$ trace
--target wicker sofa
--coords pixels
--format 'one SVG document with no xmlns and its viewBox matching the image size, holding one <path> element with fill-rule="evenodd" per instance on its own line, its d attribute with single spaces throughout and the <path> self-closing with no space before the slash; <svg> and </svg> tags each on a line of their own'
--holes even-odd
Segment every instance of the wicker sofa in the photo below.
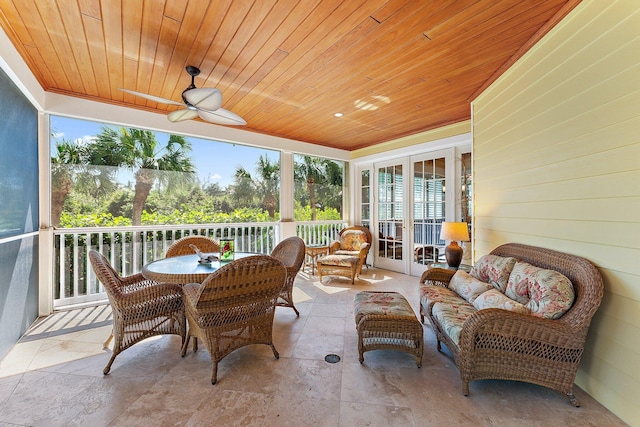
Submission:
<svg viewBox="0 0 640 427">
<path fill-rule="evenodd" d="M 517 380 L 541 385 L 565 394 L 574 406 L 580 406 L 573 393 L 573 387 L 591 320 L 603 298 L 603 284 L 601 275 L 594 265 L 584 258 L 543 248 L 513 243 L 498 246 L 487 256 L 480 258 L 468 278 L 464 272 L 435 268 L 425 271 L 420 280 L 420 312 L 422 323 L 427 316 L 436 336 L 439 351 L 443 341 L 450 351 L 459 370 L 464 395 L 469 395 L 469 382 L 481 379 Z"/>
</svg>

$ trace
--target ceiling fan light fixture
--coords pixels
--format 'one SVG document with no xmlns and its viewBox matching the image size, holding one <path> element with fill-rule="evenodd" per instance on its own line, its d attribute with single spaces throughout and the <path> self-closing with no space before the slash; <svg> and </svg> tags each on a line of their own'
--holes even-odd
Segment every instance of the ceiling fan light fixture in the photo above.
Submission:
<svg viewBox="0 0 640 427">
<path fill-rule="evenodd" d="M 195 88 L 193 89 L 189 89 L 183 92 L 183 97 L 187 103 L 197 108 L 213 111 L 222 107 L 222 94 L 220 90 L 216 88 Z"/>
<path fill-rule="evenodd" d="M 334 116 L 338 118 L 343 117 L 343 113 L 339 112 L 335 112 L 337 113 L 334 113 Z"/>
</svg>

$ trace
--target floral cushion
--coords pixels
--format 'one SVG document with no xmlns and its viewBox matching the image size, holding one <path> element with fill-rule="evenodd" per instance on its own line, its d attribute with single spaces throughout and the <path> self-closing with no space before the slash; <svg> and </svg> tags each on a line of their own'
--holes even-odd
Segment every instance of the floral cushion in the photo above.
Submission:
<svg viewBox="0 0 640 427">
<path fill-rule="evenodd" d="M 329 255 L 321 257 L 317 261 L 317 263 L 325 265 L 338 266 L 350 267 L 359 262 L 360 260 L 359 256 L 341 255 Z"/>
<path fill-rule="evenodd" d="M 502 257 L 494 255 L 483 255 L 476 263 L 470 272 L 470 275 L 484 282 L 490 283 L 497 289 L 504 293 L 511 272 L 517 260 L 512 257 Z"/>
<path fill-rule="evenodd" d="M 433 305 L 432 314 L 440 325 L 444 333 L 454 341 L 458 346 L 461 331 L 465 321 L 476 311 L 472 305 L 458 298 L 458 304 L 451 304 L 438 302 Z"/>
<path fill-rule="evenodd" d="M 416 319 L 415 313 L 408 302 L 402 294 L 394 292 L 385 292 L 363 291 L 355 295 L 354 302 L 355 323 L 359 324 L 360 320 L 366 315 L 389 315 L 410 317 Z"/>
<path fill-rule="evenodd" d="M 367 243 L 367 235 L 361 230 L 353 229 L 355 230 L 345 230 L 342 234 L 340 238 L 340 250 L 349 251 L 359 251 L 363 243 Z"/>
<path fill-rule="evenodd" d="M 518 262 L 514 267 L 507 284 L 505 295 L 525 305 L 531 312 L 535 316 L 552 319 L 556 319 L 562 316 L 572 305 L 575 297 L 573 285 L 567 277 L 557 271 L 540 268 L 524 262 Z"/>
<path fill-rule="evenodd" d="M 360 254 L 360 250 L 356 251 L 340 250 L 336 250 L 336 251 L 332 253 L 335 255 L 340 255 L 359 256 Z"/>
<path fill-rule="evenodd" d="M 449 283 L 449 287 L 468 302 L 471 303 L 481 294 L 493 288 L 493 286 L 488 283 L 479 280 L 462 270 L 458 270 L 451 279 Z"/>
<path fill-rule="evenodd" d="M 473 303 L 474 307 L 479 310 L 491 308 L 498 308 L 525 314 L 530 314 L 530 309 L 522 304 L 508 297 L 496 289 L 491 289 L 477 297 Z"/>
<path fill-rule="evenodd" d="M 441 286 L 433 285 L 422 285 L 420 288 L 420 300 L 423 307 L 428 307 L 430 303 L 441 302 L 449 304 L 460 304 L 461 300 L 457 293 L 447 288 Z"/>
<path fill-rule="evenodd" d="M 361 251 L 369 246 L 369 243 L 365 242 L 363 242 L 358 249 L 359 250 L 348 250 L 340 249 L 336 250 L 331 254 L 336 255 L 341 255 L 358 256 L 358 258 L 361 254 Z"/>
</svg>

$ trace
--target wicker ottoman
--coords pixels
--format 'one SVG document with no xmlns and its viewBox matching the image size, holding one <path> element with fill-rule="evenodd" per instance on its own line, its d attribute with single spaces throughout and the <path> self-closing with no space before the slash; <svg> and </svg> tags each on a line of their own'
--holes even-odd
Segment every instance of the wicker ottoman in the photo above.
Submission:
<svg viewBox="0 0 640 427">
<path fill-rule="evenodd" d="M 358 335 L 358 346 L 360 363 L 364 363 L 364 352 L 379 349 L 390 349 L 403 351 L 416 356 L 417 360 L 417 366 L 421 367 L 423 351 L 423 328 L 410 305 L 403 295 L 395 292 L 384 292 L 364 291 L 356 294 L 354 301 L 354 312 Z"/>
</svg>

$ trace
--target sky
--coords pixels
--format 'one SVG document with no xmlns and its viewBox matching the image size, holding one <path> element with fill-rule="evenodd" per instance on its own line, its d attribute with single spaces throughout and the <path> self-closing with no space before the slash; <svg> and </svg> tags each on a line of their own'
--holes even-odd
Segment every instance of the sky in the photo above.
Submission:
<svg viewBox="0 0 640 427">
<path fill-rule="evenodd" d="M 267 155 L 272 162 L 278 162 L 280 153 L 277 151 L 262 149 L 235 144 L 197 138 L 187 137 L 192 146 L 191 156 L 201 183 L 217 183 L 224 188 L 232 183 L 234 173 L 238 166 L 242 166 L 253 175 L 255 174 L 256 164 L 260 155 Z M 63 140 L 87 140 L 99 133 L 104 123 L 75 119 L 57 116 L 52 116 L 50 125 L 52 134 L 51 141 L 52 152 L 56 142 Z M 162 132 L 156 132 L 156 137 L 160 143 L 168 140 L 170 134 Z M 120 126 L 111 125 L 115 128 Z"/>
</svg>

